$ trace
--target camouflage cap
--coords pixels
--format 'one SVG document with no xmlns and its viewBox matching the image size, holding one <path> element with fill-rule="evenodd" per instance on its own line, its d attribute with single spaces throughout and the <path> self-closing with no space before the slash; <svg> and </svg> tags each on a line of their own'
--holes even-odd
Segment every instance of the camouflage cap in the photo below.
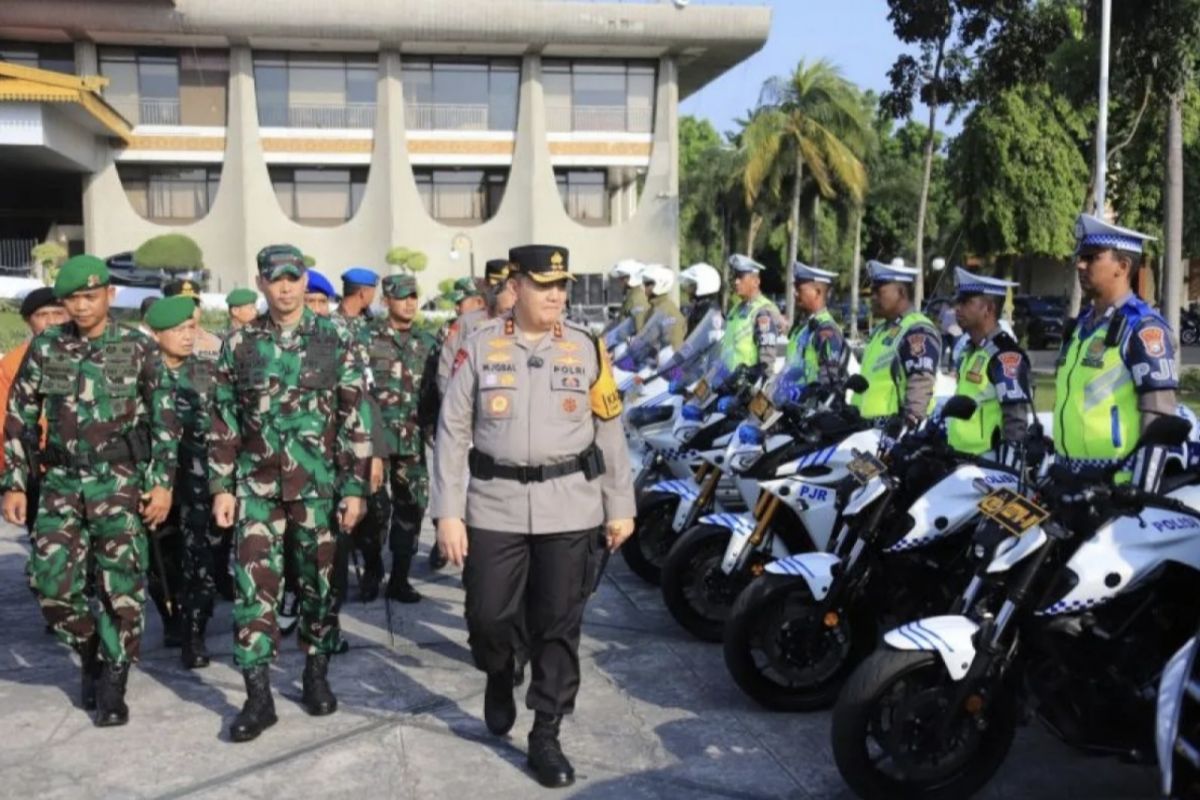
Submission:
<svg viewBox="0 0 1200 800">
<path fill-rule="evenodd" d="M 68 259 L 60 269 L 54 287 L 55 296 L 62 299 L 82 290 L 86 290 L 108 285 L 110 280 L 109 272 L 104 261 L 93 255 L 81 254 Z"/>
<path fill-rule="evenodd" d="M 303 277 L 306 267 L 302 251 L 291 245 L 281 244 L 268 246 L 259 251 L 256 258 L 259 274 L 269 281 L 273 281 L 285 275 L 290 275 L 297 278 Z"/>
<path fill-rule="evenodd" d="M 144 318 L 145 324 L 155 331 L 163 331 L 171 329 L 192 319 L 195 309 L 195 304 L 189 297 L 179 295 L 157 299 L 150 307 Z"/>
<path fill-rule="evenodd" d="M 236 288 L 227 294 L 225 299 L 227 307 L 231 308 L 246 305 L 257 304 L 258 297 L 257 293 L 250 289 L 246 288 Z"/>
<path fill-rule="evenodd" d="M 387 275 L 383 280 L 382 287 L 384 296 L 393 299 L 403 299 L 418 295 L 419 291 L 415 276 L 408 274 Z"/>
</svg>

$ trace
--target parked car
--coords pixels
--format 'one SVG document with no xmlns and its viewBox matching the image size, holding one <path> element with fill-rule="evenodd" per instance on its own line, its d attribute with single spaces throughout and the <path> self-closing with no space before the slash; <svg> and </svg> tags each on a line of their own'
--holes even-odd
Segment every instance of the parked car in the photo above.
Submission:
<svg viewBox="0 0 1200 800">
<path fill-rule="evenodd" d="M 1185 345 L 1195 345 L 1200 339 L 1200 309 L 1199 311 L 1194 304 L 1186 309 L 1182 309 L 1180 313 L 1180 329 L 1179 333 L 1180 341 Z"/>
<path fill-rule="evenodd" d="M 1061 345 L 1064 330 L 1066 306 L 1062 298 L 1043 296 L 1019 296 L 1014 299 L 1014 326 L 1018 340 L 1023 339 L 1029 349 L 1054 349 Z"/>
<path fill-rule="evenodd" d="M 209 275 L 208 271 L 203 269 L 199 270 L 170 271 L 159 269 L 146 269 L 135 266 L 133 252 L 122 252 L 109 257 L 106 261 L 112 284 L 159 289 L 168 282 L 176 279 L 193 281 L 203 287 L 207 286 Z"/>
</svg>

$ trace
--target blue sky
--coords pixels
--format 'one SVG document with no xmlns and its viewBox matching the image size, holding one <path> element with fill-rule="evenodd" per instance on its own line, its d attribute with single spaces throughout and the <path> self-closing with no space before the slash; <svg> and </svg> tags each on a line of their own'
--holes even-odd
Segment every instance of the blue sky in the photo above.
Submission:
<svg viewBox="0 0 1200 800">
<path fill-rule="evenodd" d="M 721 0 L 721 4 L 744 5 L 770 5 L 774 10 L 771 33 L 764 48 L 682 103 L 682 113 L 708 118 L 721 133 L 735 128 L 733 121 L 756 103 L 761 85 L 768 77 L 789 73 L 799 59 L 814 60 L 823 57 L 838 65 L 846 77 L 864 89 L 884 90 L 887 86 L 887 71 L 905 46 L 895 38 L 887 18 L 888 8 L 884 0 Z M 926 112 L 919 106 L 917 116 L 924 122 Z M 944 123 L 944 116 L 939 122 L 939 129 Z"/>
</svg>

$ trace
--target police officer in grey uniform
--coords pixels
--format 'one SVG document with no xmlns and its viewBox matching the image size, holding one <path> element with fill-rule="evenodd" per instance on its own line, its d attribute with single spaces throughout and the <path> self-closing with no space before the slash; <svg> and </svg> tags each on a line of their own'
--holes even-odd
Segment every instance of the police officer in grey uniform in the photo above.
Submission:
<svg viewBox="0 0 1200 800">
<path fill-rule="evenodd" d="M 583 327 L 562 320 L 569 278 L 566 248 L 531 245 L 509 251 L 517 299 L 512 312 L 483 324 L 458 350 L 440 416 L 432 478 L 431 514 L 438 519 L 438 544 L 452 564 L 463 565 L 470 647 L 477 667 L 488 674 L 484 717 L 490 731 L 504 736 L 515 723 L 513 628 L 524 615 L 530 639 L 532 674 L 525 703 L 536 715 L 528 740 L 528 763 L 542 786 L 559 787 L 573 784 L 575 774 L 558 741 L 562 715 L 572 712 L 580 680 L 578 649 L 584 605 L 600 574 L 604 549 L 616 550 L 632 532 L 635 507 L 630 464 L 620 420 L 621 404 L 603 345 Z"/>
</svg>

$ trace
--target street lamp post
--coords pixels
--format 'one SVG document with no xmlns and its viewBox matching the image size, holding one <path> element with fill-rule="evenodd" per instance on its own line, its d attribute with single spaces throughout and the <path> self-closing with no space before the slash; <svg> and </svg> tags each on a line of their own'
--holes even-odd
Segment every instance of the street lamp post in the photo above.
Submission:
<svg viewBox="0 0 1200 800">
<path fill-rule="evenodd" d="M 475 257 L 472 240 L 466 233 L 459 233 L 453 239 L 451 244 L 450 259 L 457 260 L 460 256 L 461 252 L 465 247 L 469 255 L 469 267 L 471 280 L 474 280 L 476 275 L 475 261 Z"/>
</svg>

